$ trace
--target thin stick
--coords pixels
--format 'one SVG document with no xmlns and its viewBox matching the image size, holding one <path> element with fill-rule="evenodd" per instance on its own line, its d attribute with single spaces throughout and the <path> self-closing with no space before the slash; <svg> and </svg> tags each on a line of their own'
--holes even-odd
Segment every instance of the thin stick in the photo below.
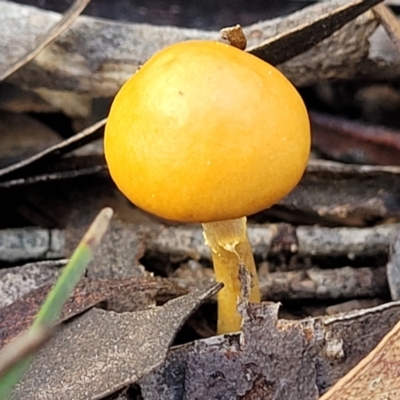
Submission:
<svg viewBox="0 0 400 400">
<path fill-rule="evenodd" d="M 44 37 L 39 37 L 35 44 L 33 48 L 29 49 L 27 53 L 23 57 L 18 60 L 12 65 L 8 67 L 6 71 L 0 74 L 0 81 L 5 79 L 24 65 L 34 58 L 47 46 L 61 35 L 70 26 L 86 7 L 91 0 L 76 0 L 69 9 L 64 15 L 62 19 L 56 24 L 46 33 Z"/>
<path fill-rule="evenodd" d="M 383 27 L 391 40 L 396 47 L 400 53 L 400 23 L 395 15 L 387 6 L 383 4 L 379 4 L 372 9 L 377 18 L 379 19 Z"/>
</svg>

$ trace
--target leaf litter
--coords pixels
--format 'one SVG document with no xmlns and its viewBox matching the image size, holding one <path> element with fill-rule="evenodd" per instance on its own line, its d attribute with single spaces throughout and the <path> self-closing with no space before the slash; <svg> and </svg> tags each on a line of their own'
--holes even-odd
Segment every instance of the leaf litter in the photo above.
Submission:
<svg viewBox="0 0 400 400">
<path fill-rule="evenodd" d="M 177 321 L 168 321 L 172 327 L 164 341 L 159 336 L 155 339 L 162 343 L 155 355 L 149 359 L 147 364 L 139 365 L 139 361 L 146 357 L 146 352 L 139 352 L 140 357 L 132 361 L 134 367 L 128 376 L 120 365 L 122 373 L 115 377 L 109 387 L 104 388 L 100 385 L 110 383 L 105 379 L 98 381 L 101 377 L 89 376 L 96 383 L 93 394 L 84 393 L 82 378 L 83 374 L 76 376 L 77 385 L 71 398 L 90 398 L 73 396 L 100 396 L 111 393 L 142 377 L 142 392 L 146 399 L 159 397 L 151 397 L 158 386 L 147 387 L 145 381 L 160 380 L 160 376 L 154 379 L 158 366 L 164 361 L 166 354 L 165 369 L 181 363 L 180 378 L 182 378 L 182 365 L 184 365 L 183 379 L 174 382 L 173 392 L 177 393 L 179 386 L 184 385 L 178 398 L 195 398 L 201 390 L 209 389 L 222 398 L 230 398 L 239 394 L 248 399 L 257 398 L 294 399 L 301 394 L 304 399 L 317 398 L 319 393 L 324 391 L 368 353 L 381 338 L 384 333 L 389 331 L 398 317 L 397 302 L 365 312 L 361 312 L 331 319 L 309 319 L 296 322 L 283 321 L 277 318 L 277 305 L 243 306 L 242 311 L 245 317 L 243 332 L 240 336 L 234 335 L 208 339 L 198 341 L 180 348 L 174 349 L 167 354 L 167 350 L 177 330 L 182 324 L 186 316 L 180 315 Z M 303 211 L 312 212 L 329 220 L 341 221 L 350 225 L 363 226 L 372 218 L 398 217 L 398 209 L 389 189 L 391 182 L 389 178 L 387 196 L 377 189 L 372 197 L 377 199 L 378 213 L 374 204 L 371 208 L 356 197 L 356 207 L 350 207 L 348 201 L 343 201 L 342 205 L 338 206 L 337 199 L 329 204 L 330 194 L 322 195 L 326 187 L 322 186 L 320 198 L 325 200 L 316 205 L 307 205 L 307 194 L 302 197 L 298 195 L 287 200 L 286 206 L 289 210 L 294 205 Z M 102 300 L 84 297 L 81 305 L 79 295 L 71 299 L 77 301 L 78 305 L 73 307 L 69 317 L 81 313 L 80 308 L 84 309 L 91 308 L 88 312 L 71 320 L 62 327 L 61 336 L 77 324 L 77 329 L 71 331 L 78 338 L 76 343 L 86 343 L 87 338 L 82 336 L 82 326 L 88 334 L 93 334 L 88 327 L 92 326 L 95 332 L 98 322 L 109 319 L 109 323 L 120 321 L 122 328 L 128 328 L 129 322 L 118 318 L 125 315 L 132 317 L 132 322 L 137 316 L 139 322 L 143 320 L 135 312 L 120 314 L 109 313 L 91 307 Z M 368 187 L 368 175 L 376 175 L 380 179 L 393 173 L 393 177 L 398 174 L 398 170 L 367 167 L 349 167 L 336 165 L 325 169 L 314 165 L 310 171 L 319 177 L 331 173 L 344 173 L 346 178 L 354 172 L 354 181 L 365 175 L 365 187 Z M 28 386 L 28 398 L 58 398 L 57 383 L 49 389 L 57 391 L 47 397 L 29 397 L 30 396 L 40 396 L 41 388 L 34 392 Z M 115 343 L 115 331 L 112 326 L 109 335 L 100 338 L 101 350 L 111 343 Z M 358 341 L 351 329 L 372 336 L 356 349 L 354 342 Z M 292 365 L 283 361 L 291 358 L 298 350 L 303 348 L 304 370 L 297 363 L 301 357 L 294 357 L 292 369 L 288 368 Z M 52 177 L 50 172 L 32 180 L 20 178 L 14 181 L 15 185 L 35 182 Z M 42 352 L 48 351 L 58 360 L 61 350 L 65 351 L 69 344 L 65 341 L 55 349 L 46 350 L 48 346 Z M 141 312 L 144 319 L 151 318 L 150 315 L 162 315 L 161 307 Z M 229 363 L 240 359 L 244 363 L 246 376 L 239 375 L 242 371 L 236 371 L 237 365 Z M 330 21 L 335 30 L 342 14 L 336 11 Z M 371 7 L 373 2 L 354 1 L 351 6 L 364 6 L 368 3 L 367 8 Z M 161 326 L 156 333 L 151 325 L 142 327 L 154 335 L 162 331 Z M 199 294 L 200 302 L 212 292 L 216 290 L 214 286 L 208 293 Z M 80 347 L 79 352 L 81 358 L 88 354 L 90 359 L 91 354 L 85 353 L 88 349 Z M 324 20 L 317 20 L 315 26 L 311 26 L 310 32 L 317 27 L 325 24 Z M 197 306 L 192 298 L 191 305 L 186 307 L 186 312 Z M 293 36 L 298 42 L 304 32 L 300 31 Z M 190 347 L 190 350 L 184 361 L 178 360 Z M 388 336 L 385 346 L 392 345 L 391 336 Z M 288 344 L 295 346 L 292 353 L 287 351 Z M 164 305 L 165 310 L 169 303 L 174 304 L 184 296 Z M 125 354 L 128 344 L 119 349 Z M 288 43 L 290 43 L 292 33 L 288 30 Z M 48 154 L 56 154 L 59 149 L 53 149 Z M 164 383 L 163 390 L 173 390 Z M 199 364 L 203 365 L 203 369 L 192 368 Z M 317 374 L 316 383 L 309 379 Z M 278 36 L 275 45 L 283 43 Z M 54 175 L 55 179 L 63 178 L 62 174 Z M 110 326 L 106 327 L 102 333 L 106 335 Z M 24 166 L 16 166 L 15 172 Z M 352 185 L 351 181 L 346 183 L 348 188 Z M 57 365 L 64 368 L 60 360 Z M 144 375 L 155 368 L 155 372 Z M 39 369 L 44 366 L 38 361 Z M 100 354 L 97 347 L 94 354 Z M 25 390 L 24 381 L 20 386 Z M 31 159 L 26 165 L 36 161 Z M 72 363 L 68 371 L 74 369 Z M 108 372 L 104 362 L 105 370 L 100 372 Z M 64 177 L 73 177 L 67 173 Z M 101 170 L 92 169 L 93 173 Z M 264 363 L 267 358 L 271 363 Z M 260 341 L 254 342 L 256 336 Z M 379 324 L 381 331 L 376 330 Z M 234 376 L 232 371 L 239 372 Z M 42 154 L 38 160 L 46 156 Z M 393 336 L 397 336 L 395 328 Z M 193 295 L 197 290 L 186 296 Z M 315 30 L 318 39 L 319 32 Z M 173 316 L 176 310 L 171 310 Z M 313 183 L 313 176 L 309 182 Z M 335 207 L 328 207 L 331 203 Z M 276 344 L 271 347 L 271 342 Z M 36 304 L 33 298 L 32 304 Z"/>
<path fill-rule="evenodd" d="M 197 289 L 188 294 L 169 301 L 165 305 L 144 311 L 124 313 L 109 312 L 95 308 L 61 327 L 56 336 L 41 350 L 27 373 L 12 395 L 11 399 L 61 399 L 92 400 L 99 399 L 137 381 L 164 361 L 169 347 L 177 332 L 192 312 L 196 310 L 205 299 L 214 294 L 220 289 L 221 284 L 214 284 L 205 289 Z M 53 371 L 49 376 L 48 370 Z"/>
<path fill-rule="evenodd" d="M 166 302 L 164 301 L 187 293 L 187 291 L 180 288 L 169 280 L 158 277 L 156 278 L 148 277 L 146 278 L 136 278 L 100 280 L 92 281 L 88 279 L 84 280 L 76 287 L 69 300 L 65 305 L 58 321 L 60 323 L 80 314 L 86 310 L 103 303 L 103 307 L 121 312 L 121 310 L 127 311 L 147 308 L 141 299 L 141 295 L 146 294 L 155 300 Z M 49 284 L 32 291 L 18 300 L 6 307 L 0 308 L 0 320 L 5 321 L 0 328 L 0 349 L 28 327 L 32 322 L 51 287 Z M 112 305 L 106 305 L 108 301 Z M 116 299 L 120 299 L 118 304 Z"/>
</svg>

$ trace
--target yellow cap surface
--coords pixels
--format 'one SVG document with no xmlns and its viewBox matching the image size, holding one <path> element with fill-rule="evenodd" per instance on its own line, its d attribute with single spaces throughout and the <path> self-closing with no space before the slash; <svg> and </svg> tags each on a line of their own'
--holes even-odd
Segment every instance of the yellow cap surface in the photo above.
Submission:
<svg viewBox="0 0 400 400">
<path fill-rule="evenodd" d="M 105 154 L 111 175 L 118 187 L 133 203 L 147 211 L 167 219 L 185 222 L 206 222 L 237 218 L 257 212 L 276 203 L 293 189 L 303 175 L 310 149 L 310 130 L 307 112 L 301 98 L 294 87 L 278 70 L 254 56 L 226 44 L 204 41 L 190 41 L 173 45 L 156 54 L 133 76 L 124 84 L 113 102 L 105 132 Z"/>
</svg>

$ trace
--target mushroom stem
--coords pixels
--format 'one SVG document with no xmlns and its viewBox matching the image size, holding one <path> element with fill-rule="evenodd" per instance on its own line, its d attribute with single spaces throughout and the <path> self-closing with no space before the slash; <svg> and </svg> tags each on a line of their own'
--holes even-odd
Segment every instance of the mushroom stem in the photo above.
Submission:
<svg viewBox="0 0 400 400">
<path fill-rule="evenodd" d="M 250 302 L 260 302 L 260 293 L 256 268 L 250 243 L 248 239 L 246 227 L 246 217 L 236 219 L 217 222 L 203 223 L 204 234 L 206 242 L 211 247 L 216 281 L 223 282 L 224 287 L 218 294 L 218 315 L 217 334 L 221 334 L 240 330 L 241 326 L 241 317 L 237 310 L 237 305 L 238 299 L 241 295 L 241 284 L 239 278 L 239 267 L 240 263 L 244 264 L 251 276 L 251 287 L 249 299 Z"/>
</svg>

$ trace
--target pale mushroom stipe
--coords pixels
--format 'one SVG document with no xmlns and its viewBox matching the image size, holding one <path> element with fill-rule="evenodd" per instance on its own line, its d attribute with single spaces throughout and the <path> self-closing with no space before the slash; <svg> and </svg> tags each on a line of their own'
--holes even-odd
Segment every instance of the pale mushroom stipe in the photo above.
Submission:
<svg viewBox="0 0 400 400">
<path fill-rule="evenodd" d="M 162 218 L 181 222 L 202 223 L 207 244 L 211 247 L 216 280 L 225 283 L 218 295 L 218 333 L 237 331 L 241 325 L 241 318 L 237 311 L 237 303 L 240 295 L 239 264 L 244 264 L 252 277 L 250 302 L 260 302 L 257 273 L 246 229 L 246 217 L 271 206 L 283 198 L 297 185 L 306 167 L 310 149 L 310 124 L 304 103 L 294 87 L 276 68 L 248 53 L 223 43 L 208 41 L 187 41 L 170 46 L 154 55 L 123 86 L 116 96 L 111 108 L 105 131 L 105 154 L 111 176 L 122 193 L 137 206 Z"/>
</svg>

